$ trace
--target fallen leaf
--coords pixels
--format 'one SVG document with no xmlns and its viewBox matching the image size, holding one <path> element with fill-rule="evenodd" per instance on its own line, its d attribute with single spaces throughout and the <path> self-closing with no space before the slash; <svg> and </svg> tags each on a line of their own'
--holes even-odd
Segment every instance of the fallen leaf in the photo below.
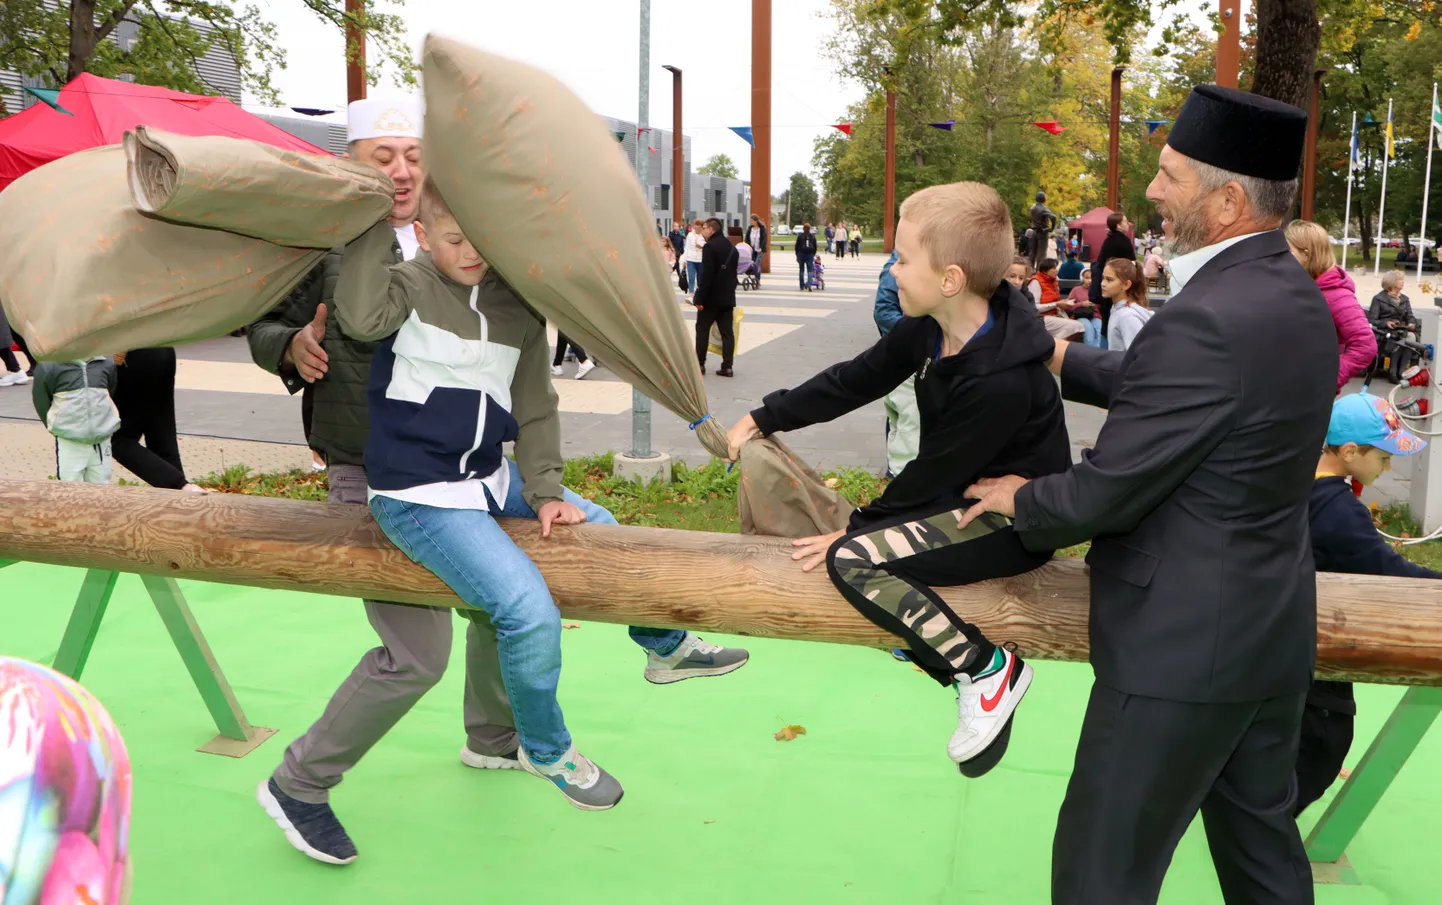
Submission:
<svg viewBox="0 0 1442 905">
<path fill-rule="evenodd" d="M 824 484 L 829 489 L 837 489 L 839 486 L 839 481 L 836 477 L 825 478 Z"/>
<path fill-rule="evenodd" d="M 798 725 L 787 725 L 775 734 L 774 738 L 778 741 L 790 741 L 795 739 L 800 735 L 807 734 L 805 727 Z"/>
<path fill-rule="evenodd" d="M 1344 780 L 1349 779 L 1352 775 L 1352 771 L 1344 767 L 1339 772 L 1339 777 Z"/>
<path fill-rule="evenodd" d="M 713 824 L 717 821 L 713 820 L 703 820 L 703 824 Z"/>
<path fill-rule="evenodd" d="M 912 662 L 911 666 L 915 671 L 922 672 L 926 672 L 916 664 Z"/>
<path fill-rule="evenodd" d="M 576 629 L 581 627 L 581 624 L 576 622 L 563 622 L 562 627 L 564 629 Z"/>
</svg>

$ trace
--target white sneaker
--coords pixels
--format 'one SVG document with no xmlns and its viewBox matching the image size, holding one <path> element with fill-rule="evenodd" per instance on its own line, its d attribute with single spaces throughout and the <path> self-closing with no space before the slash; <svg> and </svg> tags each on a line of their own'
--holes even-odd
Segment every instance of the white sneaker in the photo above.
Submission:
<svg viewBox="0 0 1442 905">
<path fill-rule="evenodd" d="M 552 375 L 558 377 L 563 376 L 563 367 L 560 365 L 552 366 L 551 371 Z"/>
<path fill-rule="evenodd" d="M 572 745 L 565 754 L 554 763 L 544 765 L 533 762 L 523 747 L 517 752 L 522 768 L 553 783 L 574 807 L 586 810 L 604 810 L 615 806 L 623 796 L 623 789 L 617 780 L 606 771 L 584 756 Z"/>
<path fill-rule="evenodd" d="M 577 380 L 583 379 L 597 367 L 594 360 L 589 359 L 580 364 L 574 377 Z"/>
<path fill-rule="evenodd" d="M 964 675 L 957 676 L 958 704 L 958 727 L 949 740 L 948 755 L 952 761 L 961 764 L 984 753 L 1006 726 L 1028 688 L 1033 676 L 1033 669 L 1008 649 L 998 648 L 1006 659 L 999 670 L 981 679 L 970 680 Z"/>
<path fill-rule="evenodd" d="M 706 642 L 689 631 L 682 642 L 669 654 L 663 657 L 652 651 L 648 651 L 647 665 L 644 671 L 644 679 L 653 684 L 668 684 L 699 676 L 719 676 L 727 674 L 745 665 L 749 658 L 749 653 L 745 649 L 720 647 Z"/>
<path fill-rule="evenodd" d="M 2 376 L 0 376 L 0 386 L 6 386 L 23 385 L 28 383 L 31 379 L 22 371 L 7 372 Z"/>
<path fill-rule="evenodd" d="M 481 755 L 471 750 L 468 745 L 463 745 L 460 754 L 460 759 L 463 764 L 474 769 L 493 770 L 522 770 L 517 751 L 507 755 L 497 756 Z"/>
</svg>

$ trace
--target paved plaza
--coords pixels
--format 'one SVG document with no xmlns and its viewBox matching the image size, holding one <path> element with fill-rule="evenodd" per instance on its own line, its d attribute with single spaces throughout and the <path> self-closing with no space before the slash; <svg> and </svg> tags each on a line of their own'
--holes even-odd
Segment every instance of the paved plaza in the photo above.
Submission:
<svg viewBox="0 0 1442 905">
<path fill-rule="evenodd" d="M 744 312 L 733 379 L 714 375 L 720 359 L 711 355 L 705 380 L 713 415 L 727 427 L 757 405 L 767 392 L 799 383 L 825 367 L 858 354 L 878 338 L 872 315 L 877 277 L 886 257 L 875 253 L 842 260 L 826 254 L 826 291 L 801 292 L 791 252 L 776 252 L 772 273 L 764 277 L 759 291 L 738 291 L 738 303 Z M 280 380 L 252 363 L 245 339 L 224 337 L 180 348 L 176 398 L 181 451 L 189 476 L 197 477 L 238 464 L 265 471 L 307 466 L 310 458 L 303 441 L 299 396 L 288 395 Z M 580 381 L 573 379 L 576 364 L 567 362 L 565 376 L 554 380 L 561 404 L 563 452 L 568 457 L 631 448 L 631 389 L 602 366 Z M 882 471 L 885 458 L 882 408 L 879 401 L 838 420 L 785 436 L 789 445 L 817 467 L 855 466 Z M 54 474 L 54 444 L 35 416 L 28 387 L 0 388 L 0 478 L 43 479 Z M 653 415 L 653 448 L 697 464 L 708 458 L 683 419 L 657 406 Z M 1068 403 L 1068 423 L 1075 456 L 1094 443 L 1105 416 L 1100 410 Z M 1410 462 L 1399 458 L 1396 471 L 1368 493 L 1382 500 L 1407 500 Z M 1358 292 L 1365 302 L 1375 290 L 1376 278 L 1357 274 Z M 689 330 L 695 314 L 677 292 L 677 301 Z M 115 479 L 136 480 L 119 467 Z M 1383 381 L 1373 388 L 1385 393 Z"/>
</svg>

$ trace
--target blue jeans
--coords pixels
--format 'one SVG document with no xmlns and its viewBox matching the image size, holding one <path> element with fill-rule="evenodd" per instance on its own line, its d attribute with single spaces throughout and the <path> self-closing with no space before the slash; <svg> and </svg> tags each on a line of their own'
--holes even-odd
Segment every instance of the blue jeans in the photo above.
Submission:
<svg viewBox="0 0 1442 905">
<path fill-rule="evenodd" d="M 688 292 L 694 294 L 697 288 L 697 283 L 699 276 L 700 266 L 700 262 L 690 261 L 685 261 L 688 280 Z"/>
<path fill-rule="evenodd" d="M 1079 318 L 1078 322 L 1084 326 L 1084 344 L 1096 348 L 1105 348 L 1105 344 L 1102 340 L 1101 331 L 1101 319 L 1093 317 L 1094 318 Z"/>
<path fill-rule="evenodd" d="M 556 697 L 561 665 L 559 612 L 537 567 L 497 524 L 494 515 L 534 519 L 536 514 L 521 496 L 522 483 L 516 463 L 506 460 L 512 475 L 506 505 L 492 511 L 432 507 L 376 495 L 369 506 L 382 531 L 403 553 L 441 578 L 467 605 L 487 612 L 496 627 L 501 673 L 522 745 L 535 761 L 549 764 L 565 753 L 572 742 Z M 641 646 L 658 653 L 669 653 L 686 637 L 684 631 L 632 627 L 629 634 Z M 591 523 L 617 524 L 609 511 L 566 489 L 564 499 L 580 508 Z"/>
<path fill-rule="evenodd" d="M 798 263 L 800 270 L 799 277 L 800 283 L 800 287 L 803 291 L 810 285 L 812 277 L 812 268 L 813 258 L 809 257 L 798 258 Z"/>
</svg>

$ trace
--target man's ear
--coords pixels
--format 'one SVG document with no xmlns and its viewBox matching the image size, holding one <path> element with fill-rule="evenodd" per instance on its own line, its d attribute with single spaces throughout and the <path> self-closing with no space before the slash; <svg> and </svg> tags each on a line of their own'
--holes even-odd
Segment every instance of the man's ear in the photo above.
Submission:
<svg viewBox="0 0 1442 905">
<path fill-rule="evenodd" d="M 428 253 L 432 251 L 428 236 L 424 226 L 420 220 L 414 221 L 414 229 L 419 249 Z"/>
</svg>

